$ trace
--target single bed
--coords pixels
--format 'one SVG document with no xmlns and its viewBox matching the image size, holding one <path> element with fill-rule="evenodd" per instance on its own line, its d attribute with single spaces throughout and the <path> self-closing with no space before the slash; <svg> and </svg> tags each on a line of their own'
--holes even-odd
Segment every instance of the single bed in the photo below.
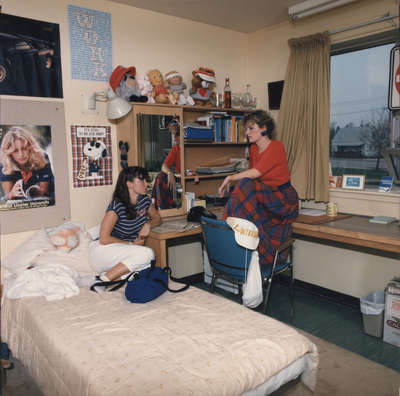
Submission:
<svg viewBox="0 0 400 396">
<path fill-rule="evenodd" d="M 219 296 L 192 286 L 186 291 L 176 294 L 167 292 L 154 301 L 144 304 L 132 304 L 126 301 L 122 290 L 100 294 L 89 291 L 87 287 L 80 288 L 78 294 L 71 297 L 50 301 L 44 297 L 5 298 L 2 308 L 2 340 L 7 342 L 14 355 L 25 365 L 45 395 L 55 396 L 200 395 L 205 396 L 268 395 L 285 383 L 300 376 L 304 384 L 311 390 L 315 388 L 318 360 L 318 352 L 314 344 L 291 327 Z"/>
</svg>

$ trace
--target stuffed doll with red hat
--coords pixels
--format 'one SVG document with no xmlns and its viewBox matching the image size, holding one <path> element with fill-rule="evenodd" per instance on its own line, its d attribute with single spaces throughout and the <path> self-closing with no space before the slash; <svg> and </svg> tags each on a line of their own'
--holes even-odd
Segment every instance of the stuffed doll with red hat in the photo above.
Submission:
<svg viewBox="0 0 400 396">
<path fill-rule="evenodd" d="M 196 105 L 212 105 L 212 100 L 215 96 L 215 92 L 212 92 L 215 86 L 215 74 L 214 70 L 209 68 L 204 67 L 200 67 L 192 72 L 193 77 L 191 82 L 192 86 L 189 92 Z"/>
<path fill-rule="evenodd" d="M 147 102 L 148 99 L 147 96 L 141 95 L 141 93 L 136 80 L 136 68 L 132 66 L 127 68 L 119 65 L 113 71 L 110 77 L 109 82 L 111 87 L 118 96 L 128 101 L 133 102 Z"/>
</svg>

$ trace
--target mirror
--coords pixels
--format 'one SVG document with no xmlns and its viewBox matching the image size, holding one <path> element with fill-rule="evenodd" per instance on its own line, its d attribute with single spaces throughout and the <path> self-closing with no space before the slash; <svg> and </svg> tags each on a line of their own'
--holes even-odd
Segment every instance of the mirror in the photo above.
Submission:
<svg viewBox="0 0 400 396">
<path fill-rule="evenodd" d="M 156 112 L 162 114 L 146 114 L 141 112 L 136 115 L 138 151 L 138 164 L 146 168 L 151 176 L 152 181 L 149 185 L 149 194 L 153 199 L 156 208 L 162 211 L 171 210 L 174 212 L 182 208 L 182 197 L 184 196 L 181 181 L 181 152 L 180 148 L 181 138 L 181 117 L 177 114 L 166 111 L 161 108 Z"/>
</svg>

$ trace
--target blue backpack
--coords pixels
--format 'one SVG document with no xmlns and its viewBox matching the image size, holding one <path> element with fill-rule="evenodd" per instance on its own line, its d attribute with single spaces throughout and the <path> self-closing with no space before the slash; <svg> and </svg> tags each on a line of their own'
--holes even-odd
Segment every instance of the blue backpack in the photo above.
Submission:
<svg viewBox="0 0 400 396">
<path fill-rule="evenodd" d="M 168 266 L 164 268 L 156 267 L 153 261 L 151 267 L 145 269 L 141 271 L 132 272 L 129 276 L 121 280 L 105 282 L 97 282 L 91 286 L 90 290 L 95 291 L 94 287 L 99 286 L 114 286 L 108 291 L 113 291 L 117 290 L 126 284 L 125 292 L 125 296 L 127 300 L 133 303 L 144 303 L 155 299 L 168 290 L 169 291 L 175 293 L 181 292 L 188 289 L 189 285 L 185 284 L 182 288 L 175 290 L 169 288 L 168 283 L 168 279 L 179 281 L 171 276 L 171 270 Z"/>
</svg>

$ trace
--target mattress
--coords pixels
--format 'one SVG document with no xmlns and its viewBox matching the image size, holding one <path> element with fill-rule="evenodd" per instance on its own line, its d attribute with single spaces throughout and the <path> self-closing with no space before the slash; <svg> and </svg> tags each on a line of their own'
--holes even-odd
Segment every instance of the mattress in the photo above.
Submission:
<svg viewBox="0 0 400 396">
<path fill-rule="evenodd" d="M 45 395 L 58 396 L 196 395 L 208 396 L 259 395 L 268 394 L 284 383 L 300 375 L 303 382 L 311 391 L 315 388 L 318 359 L 318 352 L 314 344 L 294 329 L 280 322 L 221 297 L 199 289 L 192 287 L 185 292 L 174 294 L 167 292 L 154 301 L 144 304 L 132 304 L 126 301 L 121 291 L 99 295 L 81 287 L 79 295 L 57 301 L 48 301 L 43 297 L 30 297 L 14 300 L 5 299 L 2 309 L 2 340 L 7 342 L 15 357 L 22 361 Z"/>
</svg>

